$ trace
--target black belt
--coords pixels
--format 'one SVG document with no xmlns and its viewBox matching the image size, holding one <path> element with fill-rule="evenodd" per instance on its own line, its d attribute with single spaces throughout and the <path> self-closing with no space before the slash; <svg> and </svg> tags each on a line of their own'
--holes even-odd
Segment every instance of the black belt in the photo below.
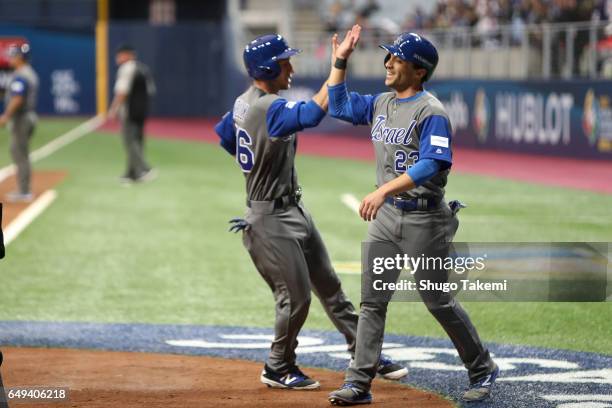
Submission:
<svg viewBox="0 0 612 408">
<path fill-rule="evenodd" d="M 430 210 L 438 207 L 440 201 L 432 198 L 425 198 L 421 197 L 412 199 L 398 199 L 391 197 L 385 198 L 385 202 L 400 210 L 405 211 L 413 211 L 420 210 L 418 211 Z"/>
<path fill-rule="evenodd" d="M 289 195 L 285 195 L 270 201 L 273 202 L 274 209 L 279 209 L 284 208 L 291 205 L 295 206 L 299 203 L 301 198 L 301 194 L 293 194 Z M 250 208 L 252 207 L 251 200 L 247 200 L 246 205 Z"/>
</svg>

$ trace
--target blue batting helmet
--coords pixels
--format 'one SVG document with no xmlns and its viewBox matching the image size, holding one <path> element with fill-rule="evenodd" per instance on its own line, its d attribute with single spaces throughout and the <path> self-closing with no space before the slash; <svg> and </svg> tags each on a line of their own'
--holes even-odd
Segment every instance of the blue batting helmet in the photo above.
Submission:
<svg viewBox="0 0 612 408">
<path fill-rule="evenodd" d="M 281 69 L 278 60 L 286 59 L 301 52 L 301 50 L 290 48 L 282 36 L 277 34 L 268 34 L 257 38 L 249 43 L 244 49 L 243 56 L 245 66 L 250 77 L 261 80 L 272 80 L 279 76 Z"/>
<path fill-rule="evenodd" d="M 397 37 L 393 44 L 384 44 L 379 46 L 384 49 L 389 53 L 396 56 L 405 61 L 409 61 L 425 69 L 427 73 L 425 77 L 425 81 L 430 79 L 438 63 L 438 53 L 434 45 L 427 39 L 415 33 L 405 32 Z"/>
<path fill-rule="evenodd" d="M 9 57 L 21 56 L 25 59 L 28 59 L 30 55 L 30 45 L 27 43 L 24 43 L 20 44 L 11 44 L 8 48 L 8 49 L 7 53 Z"/>
</svg>

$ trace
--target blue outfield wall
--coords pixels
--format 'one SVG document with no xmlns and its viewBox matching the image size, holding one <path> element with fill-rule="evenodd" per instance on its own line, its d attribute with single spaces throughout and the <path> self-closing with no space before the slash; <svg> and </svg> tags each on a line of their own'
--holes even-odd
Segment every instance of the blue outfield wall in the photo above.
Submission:
<svg viewBox="0 0 612 408">
<path fill-rule="evenodd" d="M 562 81 L 496 81 L 474 80 L 449 80 L 445 81 L 434 81 L 426 87 L 442 101 L 450 115 L 454 131 L 454 144 L 458 146 L 580 158 L 612 160 L 612 81 L 592 81 L 584 80 Z M 348 79 L 349 90 L 365 93 L 375 94 L 386 91 L 381 74 L 380 80 Z M 326 119 L 317 131 L 334 131 L 366 137 L 370 130 L 362 126 L 343 125 L 332 119 Z M 293 81 L 294 89 L 288 93 L 288 97 L 312 94 L 319 88 L 324 78 L 297 79 Z"/>
<path fill-rule="evenodd" d="M 114 50 L 122 43 L 129 43 L 138 50 L 139 58 L 151 67 L 157 86 L 157 94 L 153 101 L 152 114 L 157 116 L 178 117 L 201 117 L 221 115 L 227 110 L 236 96 L 246 84 L 246 80 L 231 61 L 228 47 L 224 46 L 232 35 L 225 22 L 204 22 L 176 25 L 172 27 L 158 27 L 136 22 L 109 23 L 109 100 L 111 97 L 117 68 L 114 61 Z M 96 80 L 95 37 L 93 28 L 84 30 L 37 28 L 16 25 L 0 24 L 0 37 L 25 37 L 32 46 L 32 65 L 40 77 L 40 87 L 37 112 L 47 115 L 90 115 L 96 112 Z M 0 89 L 4 88 L 9 72 L 3 70 L 0 74 Z M 4 102 L 0 99 L 0 110 Z"/>
<path fill-rule="evenodd" d="M 111 91 L 116 75 L 116 68 L 113 55 L 117 47 L 125 42 L 136 48 L 140 59 L 151 68 L 157 87 L 157 94 L 153 101 L 152 114 L 158 116 L 182 117 L 195 116 L 218 116 L 225 112 L 238 91 L 234 89 L 237 84 L 243 84 L 245 80 L 229 62 L 228 53 L 234 51 L 225 40 L 229 33 L 225 22 L 210 22 L 184 23 L 170 27 L 155 27 L 145 23 L 123 22 L 112 22 L 109 26 L 110 81 Z"/>
<path fill-rule="evenodd" d="M 93 114 L 95 110 L 95 43 L 93 30 L 68 30 L 25 27 L 17 25 L 0 24 L 0 37 L 24 37 L 30 42 L 32 49 L 32 65 L 39 75 L 40 84 L 37 111 L 42 114 L 59 114 L 78 115 Z M 6 71 L 0 77 L 2 88 L 6 79 Z"/>
</svg>

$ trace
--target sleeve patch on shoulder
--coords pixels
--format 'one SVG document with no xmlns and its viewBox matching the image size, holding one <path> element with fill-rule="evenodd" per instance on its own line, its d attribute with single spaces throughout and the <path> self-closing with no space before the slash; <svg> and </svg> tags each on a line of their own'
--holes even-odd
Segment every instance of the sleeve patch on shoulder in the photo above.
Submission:
<svg viewBox="0 0 612 408">
<path fill-rule="evenodd" d="M 298 102 L 292 101 L 288 101 L 285 105 L 286 108 L 291 109 L 295 107 L 297 103 Z"/>
<path fill-rule="evenodd" d="M 446 148 L 450 147 L 449 146 L 449 140 L 447 137 L 432 135 L 430 139 L 432 147 L 433 146 L 438 146 Z"/>
<path fill-rule="evenodd" d="M 12 92 L 19 93 L 23 92 L 25 87 L 24 86 L 23 82 L 19 81 L 15 81 L 11 84 L 10 88 Z"/>
<path fill-rule="evenodd" d="M 241 99 L 237 98 L 235 102 L 233 109 L 233 118 L 236 118 L 241 121 L 244 121 L 248 112 L 250 105 Z"/>
</svg>

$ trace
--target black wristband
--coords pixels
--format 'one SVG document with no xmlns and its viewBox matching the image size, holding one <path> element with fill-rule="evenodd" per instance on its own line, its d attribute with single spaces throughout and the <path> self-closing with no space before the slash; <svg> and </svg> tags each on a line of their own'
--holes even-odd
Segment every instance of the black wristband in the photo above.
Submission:
<svg viewBox="0 0 612 408">
<path fill-rule="evenodd" d="M 334 67 L 341 70 L 345 70 L 347 67 L 347 59 L 340 58 L 336 58 L 335 60 Z"/>
</svg>

